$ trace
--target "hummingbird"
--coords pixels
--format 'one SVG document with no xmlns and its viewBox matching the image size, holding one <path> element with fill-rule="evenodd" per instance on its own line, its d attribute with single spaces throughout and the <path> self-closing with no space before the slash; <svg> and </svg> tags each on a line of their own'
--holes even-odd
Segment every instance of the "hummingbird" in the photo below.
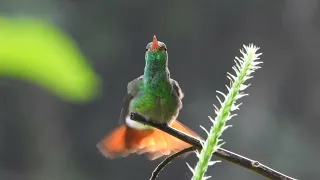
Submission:
<svg viewBox="0 0 320 180">
<path fill-rule="evenodd" d="M 127 88 L 127 93 L 124 99 L 123 107 L 120 114 L 120 125 L 98 143 L 97 147 L 103 156 L 107 158 L 125 157 L 132 153 L 142 154 L 146 153 L 149 160 L 154 160 L 163 156 L 167 156 L 191 146 L 181 140 L 153 127 L 131 120 L 130 113 L 138 113 L 150 121 L 160 124 L 165 124 L 194 137 L 198 137 L 198 135 L 180 122 L 176 120 L 182 107 L 182 100 L 184 95 L 177 81 L 171 78 L 168 66 L 168 59 L 167 46 L 162 42 L 157 40 L 157 38 L 154 34 L 153 41 L 147 44 L 146 49 L 144 74 L 128 83 Z"/>
</svg>

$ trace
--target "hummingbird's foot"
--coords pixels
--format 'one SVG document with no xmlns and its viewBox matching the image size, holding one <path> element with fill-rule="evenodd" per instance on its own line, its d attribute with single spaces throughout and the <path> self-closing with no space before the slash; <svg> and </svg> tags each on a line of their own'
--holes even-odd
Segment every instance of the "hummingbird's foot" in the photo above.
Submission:
<svg viewBox="0 0 320 180">
<path fill-rule="evenodd" d="M 151 120 L 148 119 L 137 113 L 132 112 L 130 115 L 130 119 L 137 122 L 141 123 L 141 124 L 150 126 L 157 127 L 161 129 L 161 128 L 165 128 L 169 126 L 166 124 L 155 123 Z"/>
</svg>

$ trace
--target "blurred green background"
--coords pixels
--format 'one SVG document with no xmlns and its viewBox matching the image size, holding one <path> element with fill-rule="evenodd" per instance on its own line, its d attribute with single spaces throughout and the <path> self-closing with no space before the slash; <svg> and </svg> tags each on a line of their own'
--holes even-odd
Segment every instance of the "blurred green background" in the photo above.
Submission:
<svg viewBox="0 0 320 180">
<path fill-rule="evenodd" d="M 238 50 L 244 44 L 253 43 L 261 48 L 262 68 L 256 73 L 251 86 L 247 91 L 250 95 L 242 100 L 243 104 L 238 112 L 238 116 L 231 121 L 233 127 L 224 133 L 225 148 L 257 160 L 277 170 L 300 179 L 316 179 L 320 175 L 318 163 L 320 158 L 317 154 L 320 145 L 318 138 L 320 134 L 318 129 L 320 113 L 318 103 L 320 96 L 319 68 L 320 28 L 320 2 L 316 0 L 303 1 L 297 0 L 282 0 L 274 1 L 252 0 L 177 1 L 117 0 L 19 0 L 0 0 L 0 145 L 0 180 L 105 180 L 148 179 L 152 171 L 160 161 L 149 161 L 144 156 L 132 155 L 123 159 L 109 160 L 100 155 L 95 146 L 97 142 L 118 125 L 118 118 L 128 82 L 143 73 L 145 47 L 155 33 L 159 40 L 167 44 L 169 56 L 169 67 L 172 78 L 176 79 L 185 92 L 184 107 L 180 114 L 179 119 L 203 136 L 206 134 L 198 126 L 211 127 L 208 115 L 213 115 L 213 103 L 217 104 L 215 89 L 225 91 L 225 86 L 228 82 L 226 72 L 232 72 L 233 58 L 240 55 Z M 264 179 L 264 178 L 238 166 L 223 161 L 210 168 L 207 173 L 215 179 Z M 195 165 L 197 159 L 193 153 L 185 159 L 176 160 L 160 173 L 159 179 L 174 180 L 186 180 L 193 177 L 184 162 Z"/>
</svg>

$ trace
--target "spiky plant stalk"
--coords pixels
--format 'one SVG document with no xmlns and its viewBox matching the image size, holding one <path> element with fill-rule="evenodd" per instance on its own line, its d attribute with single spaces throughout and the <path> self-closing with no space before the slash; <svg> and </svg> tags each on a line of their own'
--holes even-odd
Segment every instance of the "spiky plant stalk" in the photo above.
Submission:
<svg viewBox="0 0 320 180">
<path fill-rule="evenodd" d="M 235 57 L 235 66 L 232 67 L 235 72 L 235 76 L 230 73 L 229 72 L 227 77 L 230 79 L 230 86 L 226 86 L 228 91 L 227 95 L 219 91 L 216 92 L 220 94 L 224 97 L 223 103 L 217 95 L 217 98 L 222 107 L 219 110 L 214 104 L 216 116 L 213 120 L 209 115 L 209 119 L 213 122 L 213 126 L 211 128 L 209 132 L 201 126 L 201 128 L 205 130 L 208 136 L 207 140 L 202 144 L 203 146 L 201 153 L 197 153 L 199 160 L 194 170 L 187 164 L 190 169 L 193 173 L 192 180 L 204 180 L 210 178 L 210 176 L 205 177 L 204 175 L 207 170 L 208 166 L 214 164 L 219 161 L 210 161 L 213 153 L 220 147 L 224 144 L 221 139 L 219 139 L 225 129 L 232 126 L 225 123 L 237 114 L 231 114 L 232 111 L 239 109 L 241 103 L 236 105 L 235 102 L 242 97 L 248 95 L 241 92 L 246 89 L 250 84 L 246 85 L 244 84 L 248 79 L 252 78 L 251 74 L 260 67 L 258 65 L 263 62 L 259 61 L 259 56 L 263 53 L 256 53 L 259 48 L 253 45 L 254 44 L 249 44 L 249 46 L 243 46 L 245 51 L 241 50 L 240 51 L 243 56 L 242 58 Z"/>
</svg>

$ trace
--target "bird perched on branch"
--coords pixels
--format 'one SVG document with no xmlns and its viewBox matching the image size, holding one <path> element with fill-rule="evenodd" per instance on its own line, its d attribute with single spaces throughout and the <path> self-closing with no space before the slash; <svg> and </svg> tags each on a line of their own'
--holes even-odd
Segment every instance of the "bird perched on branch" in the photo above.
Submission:
<svg viewBox="0 0 320 180">
<path fill-rule="evenodd" d="M 130 113 L 137 113 L 149 120 L 155 123 L 162 124 L 166 124 L 187 134 L 198 137 L 197 134 L 176 120 L 182 105 L 183 93 L 177 81 L 170 78 L 170 73 L 168 67 L 168 56 L 166 44 L 157 40 L 155 35 L 153 41 L 147 44 L 146 49 L 144 74 L 128 83 L 127 90 L 127 94 L 125 98 L 123 107 L 120 114 L 120 119 L 121 125 L 115 129 L 96 145 L 103 155 L 108 158 L 124 157 L 132 153 L 142 154 L 146 153 L 149 159 L 153 160 L 163 156 L 166 156 L 191 146 L 184 142 L 162 131 L 135 121 L 130 119 Z"/>
</svg>

